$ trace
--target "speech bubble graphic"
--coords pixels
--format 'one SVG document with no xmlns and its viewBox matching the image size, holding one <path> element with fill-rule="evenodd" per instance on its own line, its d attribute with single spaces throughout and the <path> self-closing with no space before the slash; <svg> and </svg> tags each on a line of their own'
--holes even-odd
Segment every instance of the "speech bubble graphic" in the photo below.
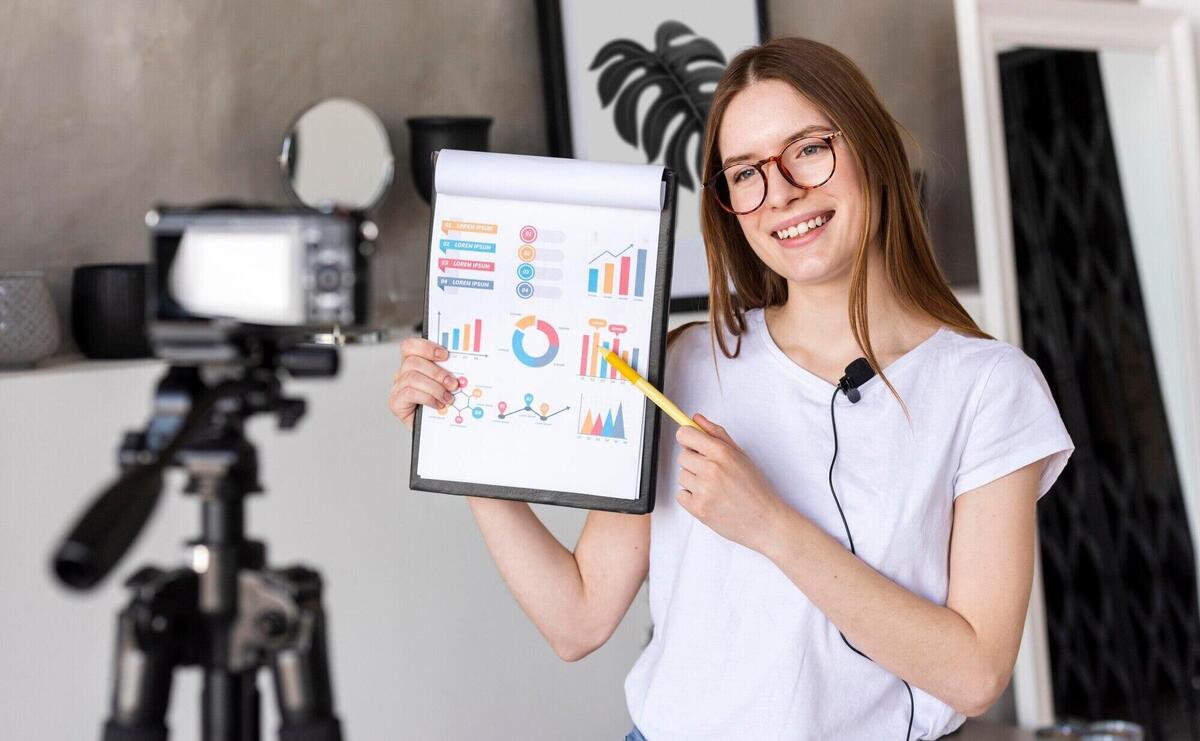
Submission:
<svg viewBox="0 0 1200 741">
<path fill-rule="evenodd" d="M 494 281 L 486 280 L 462 278 L 447 276 L 439 276 L 437 280 L 438 288 L 443 290 L 447 287 L 456 288 L 467 288 L 489 290 L 493 290 Z"/>
<path fill-rule="evenodd" d="M 439 249 L 444 253 L 450 250 L 454 250 L 470 252 L 496 253 L 496 243 L 477 242 L 462 240 L 441 239 L 439 242 Z"/>
<path fill-rule="evenodd" d="M 485 234 L 497 234 L 497 226 L 493 224 L 446 219 L 441 221 L 441 229 L 444 234 L 448 234 L 452 231 Z"/>
<path fill-rule="evenodd" d="M 477 271 L 492 272 L 495 268 L 495 264 L 491 262 L 461 259 L 438 258 L 438 268 L 443 271 L 449 269 L 472 270 Z"/>
</svg>

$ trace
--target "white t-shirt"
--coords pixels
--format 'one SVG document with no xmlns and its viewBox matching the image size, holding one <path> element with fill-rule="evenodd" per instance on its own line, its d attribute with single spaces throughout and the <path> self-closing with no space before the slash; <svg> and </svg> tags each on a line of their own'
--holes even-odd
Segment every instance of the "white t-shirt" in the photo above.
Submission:
<svg viewBox="0 0 1200 741">
<path fill-rule="evenodd" d="M 624 682 L 630 716 L 649 741 L 900 740 L 909 722 L 909 698 L 899 678 L 844 646 L 837 629 L 774 564 L 759 553 L 722 538 L 677 504 L 679 447 L 670 422 L 663 427 L 651 538 L 649 597 L 654 635 Z M 945 604 L 948 589 L 949 545 L 955 497 L 1050 455 L 1037 492 L 1042 496 L 1063 470 L 1073 446 L 1039 367 L 1017 347 L 998 341 L 973 338 L 944 327 L 884 370 L 911 413 L 911 429 L 898 402 L 877 375 L 860 388 L 861 400 L 854 405 L 841 393 L 835 403 L 839 445 L 833 481 L 859 556 L 889 579 L 937 604 Z M 699 412 L 723 426 L 788 503 L 842 543 L 848 542 L 827 481 L 834 447 L 829 404 L 835 386 L 791 361 L 770 338 L 761 309 L 749 312 L 738 358 L 728 359 L 716 348 L 717 381 L 708 324 L 687 329 L 670 347 L 664 391 L 689 414 Z M 914 686 L 913 739 L 935 739 L 959 727 L 965 716 Z"/>
</svg>

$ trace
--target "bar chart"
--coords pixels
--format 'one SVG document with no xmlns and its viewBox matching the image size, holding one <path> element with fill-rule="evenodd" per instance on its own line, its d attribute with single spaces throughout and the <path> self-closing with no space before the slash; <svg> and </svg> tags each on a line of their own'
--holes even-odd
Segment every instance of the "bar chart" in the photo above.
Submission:
<svg viewBox="0 0 1200 741">
<path fill-rule="evenodd" d="M 648 251 L 644 249 L 635 249 L 632 244 L 619 252 L 615 253 L 606 250 L 595 257 L 589 262 L 588 273 L 588 293 L 592 295 L 612 297 L 616 296 L 645 298 L 647 258 Z"/>
<path fill-rule="evenodd" d="M 602 356 L 602 349 L 609 349 L 634 369 L 638 371 L 641 352 L 641 348 L 631 347 L 627 341 L 623 348 L 620 337 L 629 329 L 624 325 L 610 324 L 606 319 L 592 318 L 587 322 L 593 331 L 589 334 L 584 334 L 581 341 L 581 351 L 578 376 L 624 381 L 617 371 Z"/>
<path fill-rule="evenodd" d="M 483 327 L 482 319 L 476 318 L 460 325 L 456 324 L 443 330 L 441 320 L 441 313 L 438 311 L 436 333 L 441 345 L 449 351 L 470 354 L 481 354 Z"/>
</svg>

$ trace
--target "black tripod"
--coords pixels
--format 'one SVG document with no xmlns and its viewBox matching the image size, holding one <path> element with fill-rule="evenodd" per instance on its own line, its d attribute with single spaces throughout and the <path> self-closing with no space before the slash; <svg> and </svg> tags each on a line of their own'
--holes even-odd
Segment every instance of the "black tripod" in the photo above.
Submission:
<svg viewBox="0 0 1200 741">
<path fill-rule="evenodd" d="M 255 413 L 275 413 L 282 429 L 294 426 L 305 412 L 304 400 L 284 397 L 275 368 L 286 367 L 295 375 L 334 375 L 337 365 L 336 349 L 308 347 L 272 354 L 268 364 L 243 370 L 238 378 L 207 385 L 199 368 L 173 366 L 157 387 L 154 416 L 144 432 L 127 433 L 120 451 L 123 476 L 95 501 L 60 547 L 53 564 L 58 577 L 69 586 L 86 590 L 98 583 L 126 551 L 151 514 L 161 491 L 163 469 L 174 465 L 187 471 L 186 493 L 199 497 L 201 505 L 201 536 L 190 543 L 191 565 L 168 571 L 146 566 L 127 581 L 133 599 L 119 615 L 111 717 L 104 724 L 102 741 L 165 741 L 169 735 L 165 720 L 174 668 L 195 665 L 203 671 L 202 734 L 203 741 L 257 741 L 260 737 L 260 698 L 255 681 L 260 668 L 271 667 L 281 718 L 280 741 L 341 741 L 342 735 L 333 707 L 319 573 L 306 568 L 265 569 L 265 545 L 244 537 L 244 496 L 262 491 L 257 478 L 257 452 L 244 436 L 244 422 Z"/>
</svg>

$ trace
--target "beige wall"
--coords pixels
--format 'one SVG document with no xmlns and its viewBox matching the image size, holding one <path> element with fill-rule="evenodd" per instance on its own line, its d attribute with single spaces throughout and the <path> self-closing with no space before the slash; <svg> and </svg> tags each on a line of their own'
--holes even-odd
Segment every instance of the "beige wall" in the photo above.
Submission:
<svg viewBox="0 0 1200 741">
<path fill-rule="evenodd" d="M 911 165 L 927 172 L 930 219 L 936 254 L 952 285 L 976 284 L 974 242 L 953 5 L 952 0 L 839 0 L 835 2 L 770 2 L 769 7 L 773 35 L 802 35 L 835 46 L 858 63 L 896 119 L 911 133 L 917 147 L 910 147 Z"/>
<path fill-rule="evenodd" d="M 383 232 L 383 255 L 376 263 L 376 293 L 387 321 L 414 321 L 419 310 L 427 209 L 411 187 L 406 116 L 434 114 L 493 115 L 492 148 L 498 151 L 544 154 L 546 138 L 534 6 L 529 0 L 359 0 L 151 1 L 0 0 L 0 270 L 46 269 L 65 318 L 71 267 L 81 263 L 143 260 L 147 245 L 142 215 L 154 202 L 191 203 L 223 196 L 282 203 L 285 196 L 274 164 L 283 132 L 294 115 L 311 102 L 332 95 L 352 96 L 375 108 L 389 128 L 397 159 L 397 183 L 376 216 Z M 838 46 L 861 64 L 899 120 L 910 129 L 925 149 L 924 167 L 930 174 L 934 231 L 939 255 L 953 283 L 976 282 L 951 0 L 841 0 L 837 2 L 769 2 L 772 33 L 806 35 Z"/>
</svg>

